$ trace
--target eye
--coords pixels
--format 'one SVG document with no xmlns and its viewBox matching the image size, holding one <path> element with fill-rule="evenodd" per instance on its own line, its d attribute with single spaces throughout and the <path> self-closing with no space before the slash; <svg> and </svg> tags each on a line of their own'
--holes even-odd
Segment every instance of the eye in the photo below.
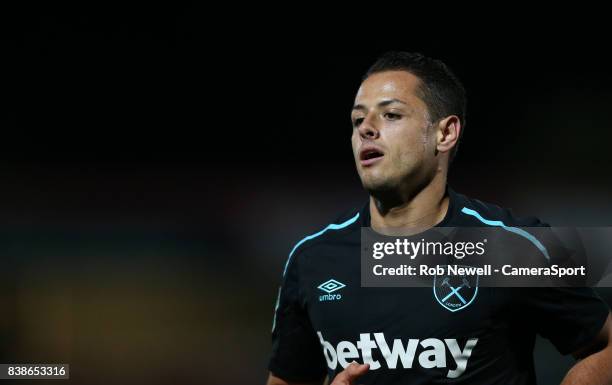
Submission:
<svg viewBox="0 0 612 385">
<path fill-rule="evenodd" d="M 392 113 L 388 112 L 384 114 L 384 117 L 389 120 L 397 120 L 401 118 L 401 115 L 394 113 Z"/>
<path fill-rule="evenodd" d="M 357 118 L 353 120 L 353 126 L 355 127 L 359 127 L 362 123 L 364 119 L 365 118 Z"/>
</svg>

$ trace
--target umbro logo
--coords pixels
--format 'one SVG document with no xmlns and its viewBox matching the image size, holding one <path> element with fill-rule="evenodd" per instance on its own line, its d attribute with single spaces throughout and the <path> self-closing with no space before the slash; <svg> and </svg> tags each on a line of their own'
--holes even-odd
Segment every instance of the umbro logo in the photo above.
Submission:
<svg viewBox="0 0 612 385">
<path fill-rule="evenodd" d="M 327 281 L 318 286 L 319 289 L 327 293 L 331 293 L 335 291 L 339 290 L 347 286 L 340 282 L 333 279 L 331 279 Z"/>
<path fill-rule="evenodd" d="M 341 294 L 332 294 L 335 292 L 347 286 L 346 285 L 334 279 L 331 279 L 319 285 L 317 288 L 323 291 L 328 294 L 320 295 L 319 298 L 320 302 L 324 301 L 328 301 L 339 300 L 342 298 Z"/>
</svg>

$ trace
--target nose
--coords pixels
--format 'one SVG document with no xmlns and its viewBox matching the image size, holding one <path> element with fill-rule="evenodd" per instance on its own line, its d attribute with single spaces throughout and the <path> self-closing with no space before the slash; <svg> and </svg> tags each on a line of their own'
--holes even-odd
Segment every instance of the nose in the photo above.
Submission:
<svg viewBox="0 0 612 385">
<path fill-rule="evenodd" d="M 371 118 L 366 118 L 359 127 L 358 130 L 361 138 L 364 139 L 368 139 L 370 140 L 375 139 L 379 137 L 379 131 L 371 121 Z"/>
</svg>

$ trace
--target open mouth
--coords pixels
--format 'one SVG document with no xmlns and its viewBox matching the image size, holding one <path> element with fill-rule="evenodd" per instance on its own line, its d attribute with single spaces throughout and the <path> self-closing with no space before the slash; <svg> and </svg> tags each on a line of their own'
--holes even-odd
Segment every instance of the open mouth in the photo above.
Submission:
<svg viewBox="0 0 612 385">
<path fill-rule="evenodd" d="M 369 165 L 383 158 L 385 154 L 381 151 L 375 148 L 367 148 L 363 150 L 362 150 L 360 154 L 360 163 L 363 165 Z"/>
</svg>

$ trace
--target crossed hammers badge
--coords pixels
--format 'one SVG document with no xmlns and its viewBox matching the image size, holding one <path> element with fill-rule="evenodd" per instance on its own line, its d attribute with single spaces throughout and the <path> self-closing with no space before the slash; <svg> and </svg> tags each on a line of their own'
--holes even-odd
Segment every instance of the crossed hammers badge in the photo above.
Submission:
<svg viewBox="0 0 612 385">
<path fill-rule="evenodd" d="M 434 279 L 434 296 L 440 305 L 451 312 L 455 312 L 463 309 L 470 305 L 476 298 L 478 291 L 478 276 L 469 276 L 451 275 L 442 276 L 436 275 Z"/>
</svg>

